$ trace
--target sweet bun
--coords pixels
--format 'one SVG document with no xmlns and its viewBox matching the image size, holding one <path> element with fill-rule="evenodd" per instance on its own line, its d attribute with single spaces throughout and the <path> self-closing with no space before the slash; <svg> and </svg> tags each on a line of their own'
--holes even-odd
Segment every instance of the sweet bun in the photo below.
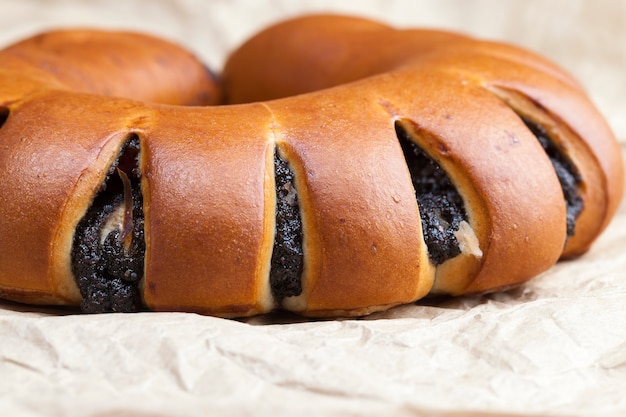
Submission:
<svg viewBox="0 0 626 417">
<path fill-rule="evenodd" d="M 427 295 L 483 293 L 516 286 L 549 269 L 557 260 L 582 255 L 609 223 L 621 201 L 624 175 L 619 145 L 576 79 L 550 61 L 517 47 L 440 31 L 393 28 L 367 19 L 316 14 L 279 23 L 252 37 L 229 56 L 219 80 L 188 52 L 168 42 L 144 35 L 86 30 L 49 32 L 17 43 L 0 52 L 0 182 L 4 184 L 0 210 L 0 296 L 25 303 L 80 305 L 85 312 L 186 311 L 230 317 L 260 314 L 281 308 L 310 316 L 357 316 L 417 300 Z"/>
</svg>

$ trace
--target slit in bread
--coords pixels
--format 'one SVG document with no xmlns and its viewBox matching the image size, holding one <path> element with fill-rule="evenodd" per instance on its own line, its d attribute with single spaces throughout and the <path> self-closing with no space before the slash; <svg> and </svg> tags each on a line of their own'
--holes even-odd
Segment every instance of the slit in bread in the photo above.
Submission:
<svg viewBox="0 0 626 417">
<path fill-rule="evenodd" d="M 436 266 L 462 253 L 470 254 L 476 257 L 481 258 L 482 254 L 478 241 L 469 222 L 463 199 L 443 168 L 431 158 L 415 143 L 401 123 L 396 122 L 394 128 L 405 157 L 415 191 L 421 219 L 423 232 L 431 263 Z"/>
<path fill-rule="evenodd" d="M 140 174 L 137 162 L 139 154 L 139 139 L 137 135 L 131 135 L 124 143 L 115 162 L 111 165 L 98 193 L 87 212 L 76 228 L 72 253 L 72 269 L 82 296 L 81 309 L 85 312 L 93 313 L 102 312 L 129 312 L 143 310 L 143 304 L 139 286 L 143 276 L 145 251 L 143 205 L 140 183 Z"/>
<path fill-rule="evenodd" d="M 277 147 L 274 154 L 274 171 L 276 194 L 276 219 L 275 234 L 272 254 L 270 274 L 270 282 L 272 293 L 277 305 L 281 305 L 282 301 L 285 297 L 299 296 L 302 292 L 301 280 L 304 258 L 302 239 L 302 222 L 294 173 L 289 166 L 288 161 L 281 156 Z"/>
<path fill-rule="evenodd" d="M 603 177 L 603 172 L 594 153 L 593 146 L 583 140 L 576 131 L 552 112 L 521 92 L 501 87 L 491 86 L 487 89 L 504 102 L 522 121 L 543 147 L 554 168 L 562 190 L 567 212 L 567 234 L 561 259 L 571 258 L 585 252 L 601 231 L 608 202 L 606 193 L 607 179 Z"/>
<path fill-rule="evenodd" d="M 561 152 L 545 128 L 541 125 L 527 118 L 520 116 L 525 124 L 541 144 L 553 165 L 558 179 L 561 185 L 566 205 L 567 217 L 567 234 L 568 238 L 575 234 L 576 220 L 585 206 L 580 193 L 580 187 L 582 180 L 579 172 L 566 155 Z"/>
</svg>

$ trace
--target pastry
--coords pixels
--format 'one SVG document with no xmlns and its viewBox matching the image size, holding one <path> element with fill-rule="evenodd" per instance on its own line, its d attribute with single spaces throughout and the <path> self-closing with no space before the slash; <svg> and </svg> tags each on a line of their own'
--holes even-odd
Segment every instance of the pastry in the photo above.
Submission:
<svg viewBox="0 0 626 417">
<path fill-rule="evenodd" d="M 85 30 L 45 32 L 0 51 L 0 181 L 3 185 L 0 207 L 0 297 L 25 303 L 80 305 L 85 312 L 186 311 L 228 317 L 250 316 L 281 308 L 309 316 L 358 316 L 415 301 L 429 294 L 459 295 L 496 291 L 523 283 L 563 259 L 583 254 L 612 219 L 621 200 L 624 174 L 619 146 L 607 124 L 578 83 L 568 73 L 547 60 L 515 46 L 478 40 L 448 32 L 396 29 L 366 19 L 315 14 L 279 23 L 257 34 L 232 53 L 218 78 L 187 51 L 146 35 Z"/>
</svg>

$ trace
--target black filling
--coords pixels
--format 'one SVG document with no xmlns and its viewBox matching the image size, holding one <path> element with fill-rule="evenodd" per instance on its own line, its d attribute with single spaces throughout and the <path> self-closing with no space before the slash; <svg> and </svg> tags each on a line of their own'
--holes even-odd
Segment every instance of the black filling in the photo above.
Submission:
<svg viewBox="0 0 626 417">
<path fill-rule="evenodd" d="M 8 108 L 0 106 L 0 127 L 1 129 L 8 118 L 10 112 Z"/>
<path fill-rule="evenodd" d="M 566 204 L 567 222 L 567 236 L 570 237 L 574 235 L 575 231 L 576 220 L 582 211 L 584 205 L 582 197 L 580 195 L 580 187 L 582 180 L 579 172 L 568 158 L 560 152 L 558 148 L 550 138 L 549 135 L 543 126 L 537 124 L 530 120 L 520 116 L 526 125 L 538 140 L 550 159 L 555 170 L 563 192 Z"/>
<path fill-rule="evenodd" d="M 443 169 L 420 149 L 416 144 L 412 142 L 407 132 L 400 124 L 396 122 L 395 130 L 406 160 L 416 194 L 416 198 L 419 208 L 423 231 L 431 262 L 436 266 L 462 253 L 455 235 L 462 220 L 468 221 L 462 198 Z"/>
<path fill-rule="evenodd" d="M 279 301 L 286 297 L 300 295 L 302 291 L 301 282 L 301 276 L 303 267 L 302 224 L 293 172 L 289 167 L 288 163 L 275 152 L 274 157 L 274 163 L 277 203 L 276 208 L 276 230 L 271 262 L 270 279 L 271 290 L 275 300 Z"/>
<path fill-rule="evenodd" d="M 130 312 L 142 310 L 142 303 L 138 288 L 138 284 L 143 275 L 145 248 L 144 234 L 143 201 L 140 186 L 140 174 L 137 164 L 139 152 L 139 138 L 133 134 L 123 146 L 117 160 L 110 168 L 105 180 L 87 213 L 79 223 L 75 232 L 72 255 L 72 265 L 74 274 L 83 299 L 80 309 L 89 313 L 118 312 Z M 101 244 L 101 231 L 110 215 L 121 205 L 127 209 L 123 230 L 116 228 L 107 235 Z M 129 208 L 132 200 L 132 216 Z"/>
</svg>

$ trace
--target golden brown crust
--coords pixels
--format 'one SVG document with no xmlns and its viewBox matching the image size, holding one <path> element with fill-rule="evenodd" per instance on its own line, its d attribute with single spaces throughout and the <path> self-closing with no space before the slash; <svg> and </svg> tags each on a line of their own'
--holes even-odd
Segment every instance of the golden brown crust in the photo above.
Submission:
<svg viewBox="0 0 626 417">
<path fill-rule="evenodd" d="M 340 85 L 393 69 L 405 63 L 408 57 L 416 56 L 435 47 L 464 39 L 461 35 L 439 31 L 421 31 L 415 36 L 410 36 L 374 21 L 353 17 L 326 15 L 319 15 L 293 19 L 273 26 L 251 38 L 234 52 L 226 62 L 222 76 L 226 99 L 230 103 L 242 103 L 286 97 Z"/>
<path fill-rule="evenodd" d="M 218 104 L 221 98 L 217 85 L 208 73 L 208 69 L 187 51 L 167 41 L 137 33 L 74 29 L 51 31 L 34 36 L 11 46 L 2 51 L 3 57 L 16 57 L 36 69 L 42 68 L 70 90 L 111 96 L 126 97 L 136 100 L 176 105 L 205 105 Z"/>
<path fill-rule="evenodd" d="M 519 48 L 439 31 L 398 30 L 365 19 L 315 15 L 278 24 L 251 39 L 230 57 L 224 72 L 225 96 L 233 103 L 282 98 L 262 103 L 203 108 L 151 104 L 215 104 L 222 94 L 204 67 L 188 53 L 167 42 L 136 34 L 89 31 L 56 31 L 28 39 L 0 52 L 0 105 L 9 116 L 0 130 L 0 182 L 6 184 L 0 209 L 0 296 L 23 302 L 76 304 L 81 300 L 70 265 L 73 233 L 129 134 L 140 137 L 146 244 L 145 275 L 142 284 L 144 301 L 150 309 L 189 311 L 225 316 L 242 316 L 267 312 L 275 307 L 268 280 L 275 225 L 274 152 L 277 147 L 294 172 L 303 225 L 304 266 L 302 295 L 284 299 L 282 307 L 310 316 L 361 315 L 418 299 L 430 292 L 457 294 L 491 291 L 522 283 L 553 265 L 559 258 L 582 254 L 612 219 L 622 195 L 624 173 L 618 145 L 605 122 L 574 79 L 551 62 Z M 465 244 L 462 254 L 434 267 L 429 259 L 410 175 L 394 129 L 400 124 L 412 140 L 447 172 L 463 199 L 469 218 L 456 235 Z M 566 242 L 565 201 L 551 161 L 519 116 L 540 124 L 581 173 L 584 209 L 576 224 L 576 234 Z M 127 96 L 135 101 L 104 96 Z"/>
<path fill-rule="evenodd" d="M 267 172 L 272 169 L 268 155 L 273 151 L 267 109 L 255 105 L 244 108 L 220 107 L 200 109 L 160 108 L 143 134 L 142 159 L 146 242 L 147 246 L 144 295 L 147 306 L 156 310 L 194 311 L 225 316 L 241 316 L 267 312 L 273 308 L 269 295 L 268 271 L 273 241 L 274 198 Z M 236 120 L 231 116 L 245 110 L 245 119 Z"/>
</svg>

